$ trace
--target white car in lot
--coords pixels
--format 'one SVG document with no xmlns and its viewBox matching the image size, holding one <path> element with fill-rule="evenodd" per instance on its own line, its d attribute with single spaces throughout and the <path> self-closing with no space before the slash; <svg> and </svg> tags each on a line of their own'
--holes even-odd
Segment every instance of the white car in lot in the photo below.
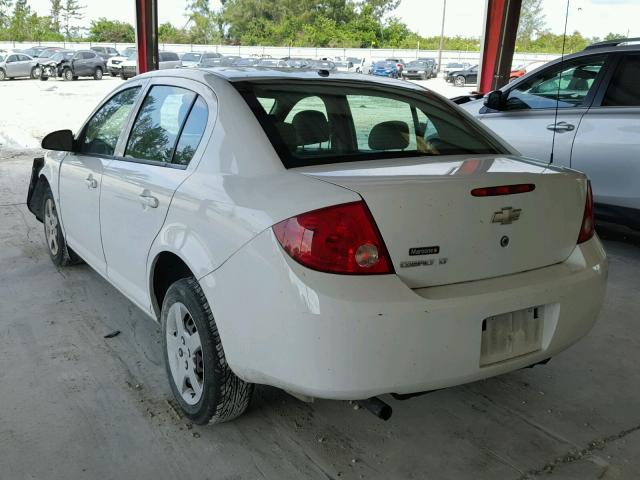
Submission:
<svg viewBox="0 0 640 480">
<path fill-rule="evenodd" d="M 122 84 L 99 105 L 75 136 L 69 131 L 52 132 L 42 141 L 47 157 L 35 160 L 27 202 L 31 211 L 43 222 L 49 254 L 58 267 L 82 259 L 162 326 L 167 372 L 174 395 L 187 417 L 198 423 L 225 421 L 239 416 L 248 406 L 254 383 L 282 388 L 302 398 L 365 399 L 387 393 L 412 394 L 482 379 L 546 361 L 584 336 L 596 320 L 605 292 L 608 260 L 593 227 L 590 189 L 584 174 L 523 159 L 467 114 L 442 97 L 411 83 L 353 75 L 227 68 L 167 70 L 141 75 Z"/>
</svg>

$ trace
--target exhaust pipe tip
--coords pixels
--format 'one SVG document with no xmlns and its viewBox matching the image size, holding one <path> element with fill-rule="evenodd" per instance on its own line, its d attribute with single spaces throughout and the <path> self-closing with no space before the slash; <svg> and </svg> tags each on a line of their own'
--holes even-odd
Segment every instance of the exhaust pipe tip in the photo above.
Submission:
<svg viewBox="0 0 640 480">
<path fill-rule="evenodd" d="M 368 399 L 354 401 L 359 406 L 367 410 L 374 415 L 384 421 L 386 421 L 390 419 L 392 415 L 393 411 L 391 406 L 377 397 L 372 397 Z"/>
</svg>

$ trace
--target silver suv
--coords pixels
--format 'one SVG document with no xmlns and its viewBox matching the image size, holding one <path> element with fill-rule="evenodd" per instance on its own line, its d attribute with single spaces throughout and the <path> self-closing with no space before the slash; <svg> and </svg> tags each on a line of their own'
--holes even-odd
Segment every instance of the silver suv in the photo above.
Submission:
<svg viewBox="0 0 640 480">
<path fill-rule="evenodd" d="M 624 224 L 640 230 L 640 50 L 639 39 L 626 39 L 594 44 L 584 50 L 549 63 L 481 99 L 460 105 L 505 139 L 524 155 L 544 161 L 571 167 L 587 174 L 592 183 L 598 218 Z"/>
</svg>

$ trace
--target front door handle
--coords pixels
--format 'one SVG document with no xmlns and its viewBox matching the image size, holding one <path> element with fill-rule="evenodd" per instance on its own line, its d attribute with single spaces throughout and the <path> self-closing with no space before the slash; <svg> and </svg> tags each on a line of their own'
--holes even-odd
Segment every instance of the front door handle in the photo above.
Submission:
<svg viewBox="0 0 640 480">
<path fill-rule="evenodd" d="M 92 174 L 89 174 L 89 175 L 85 180 L 88 189 L 93 189 L 97 188 L 98 184 L 97 180 L 94 178 Z"/>
<path fill-rule="evenodd" d="M 143 207 L 153 208 L 157 208 L 159 205 L 159 199 L 153 196 L 146 190 L 141 194 L 139 195 L 139 199 Z"/>
<path fill-rule="evenodd" d="M 546 127 L 549 130 L 558 132 L 573 131 L 576 127 L 572 124 L 563 121 L 552 124 L 551 124 Z"/>
</svg>

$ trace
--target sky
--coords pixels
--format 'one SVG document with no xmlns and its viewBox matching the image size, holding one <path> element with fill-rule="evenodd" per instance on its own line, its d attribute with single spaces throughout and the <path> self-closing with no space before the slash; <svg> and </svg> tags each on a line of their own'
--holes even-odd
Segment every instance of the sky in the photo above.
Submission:
<svg viewBox="0 0 640 480">
<path fill-rule="evenodd" d="M 640 0 L 570 0 L 570 9 L 567 29 L 569 33 L 577 30 L 587 37 L 603 37 L 610 32 L 628 34 L 632 37 L 640 37 Z M 482 26 L 485 0 L 447 0 L 447 8 L 445 24 L 445 34 L 451 36 L 472 36 L 479 37 L 482 33 Z M 438 36 L 440 31 L 443 0 L 402 0 L 395 14 L 411 28 L 424 36 Z M 91 20 L 101 17 L 133 23 L 135 15 L 135 0 L 80 0 L 86 6 L 84 18 L 78 26 L 87 26 Z M 160 23 L 169 21 L 178 27 L 186 24 L 185 11 L 187 0 L 158 0 L 159 18 Z M 543 0 L 543 12 L 546 17 L 547 26 L 553 33 L 563 33 L 566 5 L 565 0 Z M 49 10 L 50 0 L 29 0 L 29 3 L 38 14 L 47 15 Z M 218 0 L 211 0 L 212 8 L 219 8 L 220 4 Z"/>
</svg>

